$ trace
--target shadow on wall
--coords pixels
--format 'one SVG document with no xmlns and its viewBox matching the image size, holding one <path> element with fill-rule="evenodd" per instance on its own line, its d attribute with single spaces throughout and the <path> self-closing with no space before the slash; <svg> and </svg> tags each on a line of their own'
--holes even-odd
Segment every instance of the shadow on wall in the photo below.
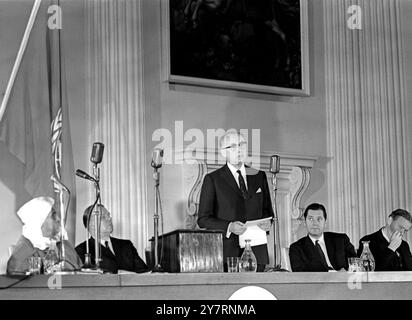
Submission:
<svg viewBox="0 0 412 320">
<path fill-rule="evenodd" d="M 324 157 L 320 156 L 316 161 L 313 168 L 310 171 L 310 183 L 304 195 L 302 200 L 302 204 L 306 206 L 313 202 L 326 203 L 328 198 L 327 188 L 326 171 L 326 167 L 328 163 L 332 159 L 329 157 Z"/>
<path fill-rule="evenodd" d="M 321 203 L 327 205 L 328 199 L 328 195 L 326 175 L 326 167 L 328 162 L 332 159 L 328 157 L 319 157 L 314 166 L 310 171 L 310 184 L 305 192 L 301 202 L 302 208 L 302 215 L 305 208 L 311 203 L 316 202 Z M 304 224 L 303 215 L 301 222 L 297 230 L 297 240 L 307 235 L 307 230 Z"/>
<path fill-rule="evenodd" d="M 24 186 L 24 166 L 14 156 L 10 154 L 6 146 L 0 141 L 0 201 L 1 205 L 0 226 L 0 274 L 6 273 L 6 267 L 9 254 L 9 247 L 16 243 L 21 234 L 21 223 L 16 214 L 17 209 L 31 198 L 31 197 L 25 189 Z"/>
</svg>

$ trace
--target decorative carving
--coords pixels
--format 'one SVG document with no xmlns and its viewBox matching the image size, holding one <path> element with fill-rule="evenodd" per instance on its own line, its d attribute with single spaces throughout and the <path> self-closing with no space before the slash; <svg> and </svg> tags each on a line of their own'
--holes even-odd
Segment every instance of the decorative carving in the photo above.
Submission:
<svg viewBox="0 0 412 320">
<path fill-rule="evenodd" d="M 303 210 L 300 205 L 301 199 L 309 184 L 310 178 L 310 173 L 308 168 L 302 167 L 293 167 L 291 171 L 290 178 L 290 183 L 291 205 L 291 213 L 292 231 L 292 239 L 297 239 L 297 232 L 299 227 L 302 222 L 302 218 Z"/>
<path fill-rule="evenodd" d="M 183 172 L 184 178 L 184 185 L 185 195 L 187 195 L 187 203 L 186 212 L 185 225 L 187 229 L 199 229 L 197 223 L 198 211 L 199 207 L 200 193 L 203 179 L 207 172 L 207 166 L 204 161 L 195 159 L 191 159 L 191 161 L 186 161 Z"/>
</svg>

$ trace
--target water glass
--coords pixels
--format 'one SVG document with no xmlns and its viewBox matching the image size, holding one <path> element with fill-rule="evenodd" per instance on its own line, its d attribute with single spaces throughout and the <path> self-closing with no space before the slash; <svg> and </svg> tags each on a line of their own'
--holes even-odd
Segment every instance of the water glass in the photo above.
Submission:
<svg viewBox="0 0 412 320">
<path fill-rule="evenodd" d="M 349 267 L 348 268 L 348 272 L 361 272 L 365 271 L 363 269 L 362 262 L 360 258 L 352 257 L 350 258 L 348 258 L 348 263 Z"/>
<path fill-rule="evenodd" d="M 239 257 L 227 257 L 227 261 L 228 271 L 230 273 L 235 272 L 239 272 Z"/>
<path fill-rule="evenodd" d="M 40 274 L 41 272 L 42 261 L 41 257 L 33 256 L 29 258 L 29 272 L 32 274 Z"/>
</svg>

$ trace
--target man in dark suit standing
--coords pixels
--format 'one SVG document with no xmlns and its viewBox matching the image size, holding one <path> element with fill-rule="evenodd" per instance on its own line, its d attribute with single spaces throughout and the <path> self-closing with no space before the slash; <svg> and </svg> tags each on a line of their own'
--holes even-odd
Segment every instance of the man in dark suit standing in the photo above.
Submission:
<svg viewBox="0 0 412 320">
<path fill-rule="evenodd" d="M 356 257 L 356 252 L 347 235 L 338 233 L 328 232 L 324 232 L 327 216 L 325 207 L 321 204 L 316 203 L 312 203 L 305 209 L 304 214 L 305 224 L 308 232 L 307 236 L 300 239 L 290 246 L 289 253 L 292 271 L 308 272 L 337 271 L 344 271 L 348 269 L 348 257 Z"/>
<path fill-rule="evenodd" d="M 226 257 L 235 256 L 241 256 L 243 251 L 239 244 L 239 235 L 243 234 L 246 230 L 245 222 L 274 216 L 266 175 L 264 172 L 245 166 L 245 160 L 247 156 L 247 143 L 243 136 L 235 130 L 228 130 L 222 137 L 219 144 L 221 153 L 226 160 L 226 165 L 219 169 L 206 175 L 204 179 L 201 192 L 198 219 L 198 225 L 202 228 L 223 231 L 223 257 L 226 265 Z M 264 272 L 265 265 L 269 263 L 267 244 L 251 246 L 257 260 L 257 272 Z M 267 220 L 257 225 L 266 232 L 270 232 L 271 222 Z"/>
<path fill-rule="evenodd" d="M 369 241 L 370 250 L 375 260 L 375 271 L 412 271 L 412 255 L 408 243 L 402 239 L 405 234 L 412 227 L 412 215 L 407 211 L 402 209 L 398 209 L 390 213 L 386 226 L 375 232 L 360 239 L 358 253 L 359 257 L 362 253 L 363 249 L 363 241 Z"/>
<path fill-rule="evenodd" d="M 118 273 L 118 270 L 124 270 L 139 273 L 150 271 L 145 262 L 140 257 L 136 249 L 130 240 L 126 240 L 115 238 L 110 236 L 113 231 L 113 225 L 110 212 L 102 205 L 97 205 L 100 209 L 101 216 L 100 231 L 100 246 L 101 258 L 100 267 L 105 272 L 114 273 Z M 83 222 L 86 227 L 89 220 L 89 231 L 92 236 L 96 234 L 95 220 L 91 213 L 93 209 L 93 206 L 89 206 L 85 211 L 83 218 Z M 86 241 L 84 241 L 75 248 L 75 249 L 84 263 L 86 250 Z M 92 262 L 95 262 L 95 241 L 93 237 L 89 237 L 89 251 L 91 255 Z"/>
</svg>

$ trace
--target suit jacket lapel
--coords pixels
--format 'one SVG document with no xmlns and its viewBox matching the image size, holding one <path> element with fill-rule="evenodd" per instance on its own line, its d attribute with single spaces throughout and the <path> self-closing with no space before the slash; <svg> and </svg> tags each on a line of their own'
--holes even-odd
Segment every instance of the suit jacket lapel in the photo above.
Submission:
<svg viewBox="0 0 412 320">
<path fill-rule="evenodd" d="M 335 268 L 334 253 L 335 252 L 334 248 L 334 244 L 328 233 L 324 233 L 324 238 L 327 252 L 329 260 L 333 267 Z"/>
<path fill-rule="evenodd" d="M 326 268 L 323 263 L 320 256 L 318 251 L 313 242 L 310 238 L 308 234 L 306 237 L 305 246 L 305 251 L 310 252 L 310 256 L 308 258 L 316 262 L 316 265 L 322 267 L 322 268 Z"/>
<path fill-rule="evenodd" d="M 312 241 L 309 236 L 306 236 L 304 245 L 305 247 L 305 251 L 310 253 L 310 259 L 316 259 L 320 264 L 318 253 Z"/>
<path fill-rule="evenodd" d="M 225 182 L 231 186 L 240 197 L 242 197 L 241 191 L 240 190 L 234 177 L 232 173 L 226 164 L 223 168 L 222 166 L 222 175 Z"/>
<path fill-rule="evenodd" d="M 248 194 L 248 198 L 250 198 L 255 195 L 256 191 L 257 191 L 258 181 L 257 176 L 258 172 L 257 170 L 252 168 L 246 167 L 247 183 Z"/>
</svg>

